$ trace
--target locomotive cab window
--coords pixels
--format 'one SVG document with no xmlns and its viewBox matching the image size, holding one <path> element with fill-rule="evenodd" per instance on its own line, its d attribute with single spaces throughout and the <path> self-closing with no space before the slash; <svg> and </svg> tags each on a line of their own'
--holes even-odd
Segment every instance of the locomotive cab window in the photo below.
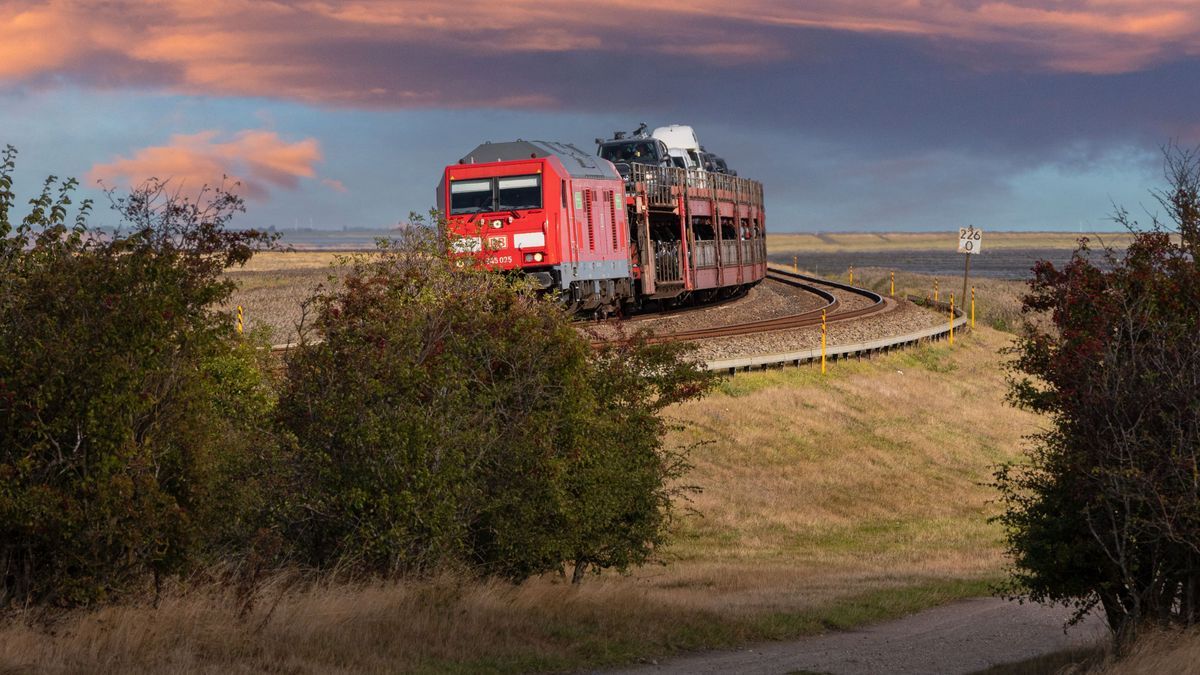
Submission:
<svg viewBox="0 0 1200 675">
<path fill-rule="evenodd" d="M 541 179 L 540 175 L 502 177 L 497 179 L 497 189 L 498 205 L 497 210 L 502 211 L 509 210 L 536 209 L 542 207 L 542 200 Z"/>
<path fill-rule="evenodd" d="M 450 211 L 452 215 L 495 211 L 491 178 L 490 179 L 471 180 L 455 181 L 451 183 L 451 207 Z"/>
</svg>

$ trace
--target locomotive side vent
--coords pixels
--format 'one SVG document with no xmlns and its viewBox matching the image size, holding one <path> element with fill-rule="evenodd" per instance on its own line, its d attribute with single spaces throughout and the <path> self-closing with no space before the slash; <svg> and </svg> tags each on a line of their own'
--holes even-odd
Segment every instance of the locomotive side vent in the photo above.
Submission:
<svg viewBox="0 0 1200 675">
<path fill-rule="evenodd" d="M 608 202 L 610 213 L 610 221 L 612 244 L 612 251 L 619 251 L 619 230 L 617 218 L 616 201 L 616 196 L 614 191 L 608 191 L 606 194 L 606 201 Z"/>
<path fill-rule="evenodd" d="M 585 207 L 588 235 L 588 242 L 589 250 L 595 251 L 595 237 L 593 213 L 593 204 L 594 196 L 593 191 L 589 189 L 584 191 Z"/>
</svg>

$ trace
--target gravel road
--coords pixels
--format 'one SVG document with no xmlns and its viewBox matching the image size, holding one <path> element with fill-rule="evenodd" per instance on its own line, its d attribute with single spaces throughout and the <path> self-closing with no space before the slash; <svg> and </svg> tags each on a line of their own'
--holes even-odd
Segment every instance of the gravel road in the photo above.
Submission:
<svg viewBox="0 0 1200 675">
<path fill-rule="evenodd" d="M 896 675 L 970 673 L 995 665 L 1019 661 L 1068 648 L 1093 644 L 1107 635 L 1103 621 L 1095 614 L 1065 634 L 1062 626 L 1071 613 L 1068 609 L 1028 604 L 1021 605 L 995 598 L 981 598 L 962 601 L 920 612 L 904 618 L 849 631 L 833 632 L 789 642 L 768 643 L 737 651 L 694 654 L 663 663 L 616 671 L 595 671 L 607 675 L 622 673 L 645 675 L 660 673 L 682 674 L 735 673 L 750 675 L 809 672 L 845 675 L 888 673 Z"/>
</svg>

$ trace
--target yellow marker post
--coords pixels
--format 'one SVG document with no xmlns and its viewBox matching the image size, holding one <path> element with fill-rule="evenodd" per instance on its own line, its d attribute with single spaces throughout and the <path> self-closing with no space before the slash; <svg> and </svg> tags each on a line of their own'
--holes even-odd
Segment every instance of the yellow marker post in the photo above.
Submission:
<svg viewBox="0 0 1200 675">
<path fill-rule="evenodd" d="M 794 256 L 793 259 L 793 266 L 794 272 L 798 272 L 798 256 Z"/>
<path fill-rule="evenodd" d="M 237 308 L 236 329 L 239 334 L 242 334 L 244 325 L 243 322 L 243 307 L 238 304 Z"/>
<path fill-rule="evenodd" d="M 937 302 L 939 301 L 939 293 L 938 280 L 935 276 L 934 283 L 934 301 Z"/>
<path fill-rule="evenodd" d="M 949 344 L 953 347 L 954 341 L 954 294 L 951 292 L 950 301 L 949 326 Z"/>
<path fill-rule="evenodd" d="M 852 264 L 849 268 L 849 283 L 853 285 L 854 279 L 854 270 Z"/>
<path fill-rule="evenodd" d="M 974 329 L 975 327 L 975 287 L 971 286 L 971 328 Z"/>
<path fill-rule="evenodd" d="M 894 297 L 895 293 L 894 284 L 894 270 L 890 274 L 890 297 Z"/>
<path fill-rule="evenodd" d="M 822 310 L 821 337 L 821 370 L 822 374 L 826 374 L 826 314 L 825 310 Z"/>
</svg>

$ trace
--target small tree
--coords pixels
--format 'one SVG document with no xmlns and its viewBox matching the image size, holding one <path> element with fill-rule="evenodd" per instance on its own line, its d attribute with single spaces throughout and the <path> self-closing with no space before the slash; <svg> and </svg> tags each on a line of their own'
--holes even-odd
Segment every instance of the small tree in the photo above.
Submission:
<svg viewBox="0 0 1200 675">
<path fill-rule="evenodd" d="M 586 564 L 623 565 L 640 561 L 660 538 L 670 507 L 666 485 L 682 466 L 662 446 L 661 407 L 702 391 L 706 377 L 669 350 L 629 350 L 596 356 L 557 303 L 534 292 L 523 279 L 482 270 L 470 258 L 447 255 L 448 243 L 432 230 L 418 227 L 371 255 L 350 259 L 342 285 L 312 298 L 314 340 L 307 339 L 287 357 L 288 375 L 280 406 L 281 422 L 294 436 L 297 499 L 289 517 L 288 538 L 297 543 L 298 557 L 314 566 L 388 575 L 450 563 L 518 580 L 586 555 Z M 584 545 L 584 532 L 593 533 L 594 548 Z"/>
<path fill-rule="evenodd" d="M 593 354 L 590 382 L 596 407 L 584 424 L 584 452 L 575 454 L 563 480 L 568 498 L 564 515 L 570 537 L 568 552 L 574 564 L 573 582 L 578 584 L 589 567 L 623 569 L 646 562 L 665 541 L 675 502 L 693 488 L 679 483 L 691 467 L 684 451 L 666 446 L 662 440 L 671 426 L 664 413 L 669 406 L 702 395 L 712 382 L 682 359 L 688 348 L 678 343 L 649 344 L 639 335 L 630 340 L 607 345 Z"/>
<path fill-rule="evenodd" d="M 74 604 L 103 600 L 152 574 L 156 579 L 190 563 L 205 542 L 200 535 L 224 507 L 209 500 L 223 472 L 225 439 L 215 434 L 226 425 L 212 392 L 220 384 L 211 367 L 234 348 L 229 318 L 214 309 L 230 294 L 233 284 L 222 276 L 224 268 L 244 261 L 268 239 L 254 232 L 230 232 L 225 226 L 242 202 L 224 190 L 209 191 L 198 203 L 167 192 L 164 183 L 153 181 L 112 203 L 128 229 L 112 233 L 87 227 L 90 203 L 84 202 L 73 223 L 67 219 L 75 181 L 49 178 L 21 223 L 12 223 L 14 150 L 10 147 L 0 163 L 0 604 L 35 602 Z M 240 411 L 225 411 L 234 420 Z"/>
<path fill-rule="evenodd" d="M 1006 527 L 1014 568 L 1011 587 L 1037 600 L 1075 603 L 1081 615 L 1098 603 L 1121 641 L 1143 622 L 1194 624 L 1200 617 L 1200 400 L 1200 273 L 1196 256 L 1200 249 L 1200 168 L 1196 153 L 1170 147 L 1165 154 L 1168 191 L 1155 193 L 1171 218 L 1175 235 L 1155 219 L 1148 231 L 1140 231 L 1123 209 L 1115 218 L 1135 234 L 1123 255 L 1106 247 L 1096 261 L 1084 240 L 1070 262 L 1061 270 L 1043 261 L 1036 266 L 1024 310 L 1049 316 L 1051 326 L 1040 330 L 1030 325 L 1016 347 L 1011 398 L 1018 404 L 1048 416 L 1051 429 L 1038 435 L 1026 466 L 1003 466 L 996 478 L 1006 509 L 1000 520 Z"/>
</svg>

